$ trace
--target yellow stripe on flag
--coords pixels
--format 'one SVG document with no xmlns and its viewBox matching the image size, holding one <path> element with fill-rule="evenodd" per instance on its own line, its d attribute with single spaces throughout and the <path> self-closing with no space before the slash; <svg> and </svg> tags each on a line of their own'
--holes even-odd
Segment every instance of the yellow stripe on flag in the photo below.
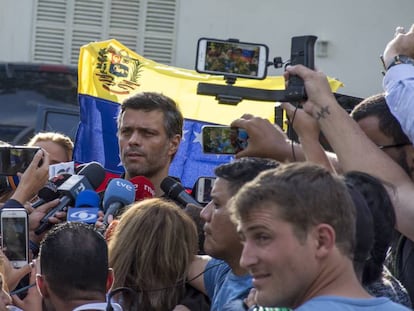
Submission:
<svg viewBox="0 0 414 311">
<path fill-rule="evenodd" d="M 197 83 L 202 82 L 217 84 L 226 84 L 222 76 L 216 76 L 200 74 L 193 70 L 189 70 L 161 64 L 145 58 L 130 50 L 115 39 L 91 43 L 81 47 L 79 59 L 79 78 L 78 93 L 101 98 L 120 104 L 124 99 L 138 92 L 147 91 L 154 91 L 162 93 L 172 98 L 178 103 L 185 118 L 208 122 L 228 125 L 234 120 L 244 114 L 248 113 L 268 119 L 274 123 L 274 112 L 275 102 L 269 102 L 244 100 L 237 105 L 231 105 L 219 104 L 213 96 L 197 95 Z M 237 79 L 236 86 L 273 90 L 284 90 L 284 80 L 282 76 L 272 76 L 263 80 L 243 79 Z M 329 79 L 331 88 L 334 92 L 343 85 L 339 80 Z"/>
</svg>

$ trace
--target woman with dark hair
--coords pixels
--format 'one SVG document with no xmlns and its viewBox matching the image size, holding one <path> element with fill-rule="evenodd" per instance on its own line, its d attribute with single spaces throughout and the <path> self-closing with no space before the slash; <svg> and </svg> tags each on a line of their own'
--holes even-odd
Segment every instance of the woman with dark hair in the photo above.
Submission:
<svg viewBox="0 0 414 311">
<path fill-rule="evenodd" d="M 381 181 L 375 177 L 366 173 L 354 171 L 345 174 L 345 181 L 351 188 L 357 190 L 363 197 L 371 213 L 374 232 L 374 241 L 360 271 L 359 276 L 362 284 L 369 293 L 374 296 L 384 296 L 389 298 L 394 301 L 411 308 L 411 302 L 408 294 L 406 290 L 402 285 L 389 271 L 384 264 L 395 235 L 395 228 L 396 218 L 393 205 L 386 189 Z M 363 228 L 359 231 L 357 225 L 357 248 L 359 238 L 364 235 Z M 358 271 L 358 262 L 354 260 L 357 273 Z"/>
</svg>

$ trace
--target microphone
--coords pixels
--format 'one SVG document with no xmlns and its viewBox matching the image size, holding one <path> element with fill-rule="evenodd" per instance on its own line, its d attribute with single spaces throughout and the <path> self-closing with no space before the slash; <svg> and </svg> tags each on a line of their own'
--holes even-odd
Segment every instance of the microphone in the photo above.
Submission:
<svg viewBox="0 0 414 311">
<path fill-rule="evenodd" d="M 171 177 L 166 176 L 168 177 L 164 178 L 160 185 L 161 189 L 165 192 L 166 196 L 172 199 L 185 207 L 188 204 L 193 204 L 199 207 L 202 207 L 191 195 L 186 192 L 184 187 L 177 181 Z"/>
<path fill-rule="evenodd" d="M 139 201 L 144 199 L 147 198 L 153 198 L 155 195 L 155 188 L 151 181 L 147 178 L 143 176 L 136 176 L 132 178 L 131 177 L 130 182 L 134 185 L 135 193 L 135 201 Z"/>
<path fill-rule="evenodd" d="M 57 175 L 49 179 L 47 183 L 44 187 L 39 190 L 38 195 L 39 199 L 32 204 L 32 208 L 36 208 L 47 202 L 49 202 L 55 199 L 59 198 L 60 195 L 57 189 L 61 185 L 69 178 L 70 178 L 71 174 L 64 173 L 64 174 Z"/>
<path fill-rule="evenodd" d="M 108 219 L 109 215 L 116 216 L 121 208 L 134 202 L 135 194 L 135 189 L 134 184 L 127 180 L 120 178 L 114 178 L 109 182 L 104 195 L 103 202 L 103 209 L 105 213 L 103 222 L 108 225 Z"/>
<path fill-rule="evenodd" d="M 99 163 L 95 162 L 91 162 L 86 165 L 79 171 L 78 175 L 71 175 L 63 184 L 59 186 L 57 190 L 62 196 L 58 205 L 47 213 L 41 220 L 39 227 L 35 231 L 36 234 L 39 235 L 53 226 L 53 224 L 49 223 L 48 217 L 49 219 L 51 217 L 57 212 L 66 210 L 68 205 L 72 203 L 76 198 L 78 194 L 87 189 L 96 189 L 103 181 L 105 177 L 105 172 L 103 167 Z"/>
<path fill-rule="evenodd" d="M 101 164 L 97 162 L 90 162 L 86 164 L 77 172 L 77 175 L 82 175 L 86 177 L 90 182 L 94 190 L 98 188 L 102 183 L 105 179 L 105 174 L 106 176 L 105 170 Z"/>
<path fill-rule="evenodd" d="M 92 190 L 87 189 L 81 192 L 80 192 L 75 201 L 75 208 L 90 207 L 99 207 L 100 201 L 99 195 L 93 190 Z"/>
<path fill-rule="evenodd" d="M 81 192 L 80 192 L 75 201 L 75 206 L 68 209 L 67 220 L 68 221 L 81 222 L 90 224 L 94 224 L 97 219 L 97 214 L 99 210 L 100 196 L 93 190 L 87 189 Z"/>
</svg>

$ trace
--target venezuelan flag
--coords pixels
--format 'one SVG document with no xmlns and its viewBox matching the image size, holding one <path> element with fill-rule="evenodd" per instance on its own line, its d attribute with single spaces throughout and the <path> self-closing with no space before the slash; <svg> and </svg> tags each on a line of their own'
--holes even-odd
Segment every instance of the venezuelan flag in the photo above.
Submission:
<svg viewBox="0 0 414 311">
<path fill-rule="evenodd" d="M 199 82 L 204 82 L 225 85 L 223 77 L 200 74 L 192 70 L 188 70 L 160 64 L 145 58 L 132 51 L 113 39 L 108 41 L 96 42 L 81 47 L 79 61 L 79 83 L 78 88 L 80 108 L 80 124 L 75 142 L 74 158 L 79 164 L 98 160 L 110 173 L 119 174 L 123 172 L 123 168 L 120 162 L 117 138 L 116 118 L 122 101 L 135 93 L 145 91 L 154 91 L 162 93 L 174 99 L 180 107 L 185 119 L 184 126 L 183 139 L 178 152 L 170 168 L 170 175 L 180 178 L 185 187 L 191 188 L 199 176 L 214 176 L 214 168 L 218 165 L 232 160 L 233 156 L 204 154 L 201 145 L 201 127 L 206 124 L 218 124 L 227 125 L 245 113 L 249 113 L 266 118 L 274 123 L 274 109 L 275 103 L 244 100 L 237 105 L 229 105 L 219 104 L 213 96 L 197 95 L 197 86 Z M 258 88 L 271 90 L 284 89 L 284 77 L 269 77 L 264 80 L 237 79 L 237 86 Z M 340 81 L 330 80 L 331 86 L 334 91 L 341 86 Z"/>
</svg>

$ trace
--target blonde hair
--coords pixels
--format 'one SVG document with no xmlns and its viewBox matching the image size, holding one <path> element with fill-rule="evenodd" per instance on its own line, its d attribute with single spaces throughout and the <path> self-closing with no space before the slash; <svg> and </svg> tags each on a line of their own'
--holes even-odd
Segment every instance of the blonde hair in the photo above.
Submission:
<svg viewBox="0 0 414 311">
<path fill-rule="evenodd" d="M 33 146 L 34 145 L 38 142 L 50 141 L 55 143 L 62 147 L 65 151 L 66 154 L 69 161 L 72 159 L 74 144 L 71 139 L 67 136 L 63 134 L 56 132 L 40 132 L 33 136 L 30 140 L 27 145 L 29 146 Z"/>
<path fill-rule="evenodd" d="M 156 198 L 143 200 L 132 205 L 122 216 L 109 243 L 109 265 L 114 269 L 115 277 L 114 288 L 123 286 L 131 288 L 138 293 L 138 302 L 133 306 L 128 310 L 172 310 L 183 296 L 185 289 L 185 280 L 190 263 L 197 251 L 198 243 L 197 231 L 194 221 L 179 207 L 175 203 Z"/>
</svg>

